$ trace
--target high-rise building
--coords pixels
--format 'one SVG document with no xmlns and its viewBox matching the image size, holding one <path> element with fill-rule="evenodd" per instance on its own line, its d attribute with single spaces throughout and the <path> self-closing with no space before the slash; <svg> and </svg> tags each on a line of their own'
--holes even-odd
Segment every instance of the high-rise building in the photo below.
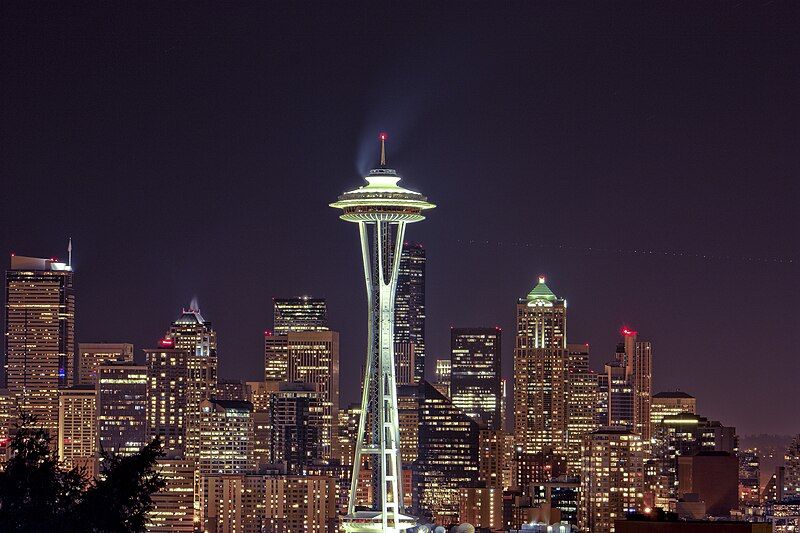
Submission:
<svg viewBox="0 0 800 533">
<path fill-rule="evenodd" d="M 146 366 L 120 362 L 106 362 L 97 367 L 96 399 L 98 444 L 99 448 L 108 452 L 125 456 L 134 454 L 149 442 L 147 424 L 147 409 L 148 379 Z"/>
<path fill-rule="evenodd" d="M 518 447 L 527 452 L 538 452 L 558 446 L 563 442 L 566 417 L 564 372 L 567 354 L 566 327 L 566 301 L 557 297 L 546 284 L 544 277 L 540 277 L 538 283 L 526 297 L 519 299 L 517 306 L 517 336 L 514 357 L 514 374 L 515 436 Z"/>
<path fill-rule="evenodd" d="M 128 362 L 132 363 L 134 358 L 134 349 L 133 344 L 127 343 L 78 343 L 77 371 L 77 381 L 76 385 L 83 386 L 95 386 L 97 377 L 97 367 L 105 361 Z"/>
<path fill-rule="evenodd" d="M 434 386 L 439 392 L 449 398 L 451 394 L 450 388 L 451 380 L 451 361 L 448 359 L 438 359 L 436 361 L 435 376 L 433 384 Z"/>
<path fill-rule="evenodd" d="M 678 415 L 685 413 L 696 414 L 696 398 L 682 391 L 667 391 L 656 393 L 652 397 L 650 421 L 651 419 L 651 427 L 662 422 L 664 417 Z"/>
<path fill-rule="evenodd" d="M 739 450 L 737 454 L 739 463 L 739 498 L 740 508 L 760 505 L 761 501 L 760 484 L 760 459 L 758 450 L 754 449 L 748 450 Z"/>
<path fill-rule="evenodd" d="M 501 430 L 481 429 L 479 433 L 479 482 L 487 487 L 498 487 L 502 489 L 503 483 L 505 433 Z"/>
<path fill-rule="evenodd" d="M 291 298 L 273 298 L 274 308 L 274 335 L 285 335 L 291 332 L 322 331 L 329 331 L 327 316 L 327 307 L 325 298 L 314 298 L 306 296 Z"/>
<path fill-rule="evenodd" d="M 337 443 L 334 452 L 334 459 L 338 460 L 341 465 L 347 465 L 351 467 L 355 452 L 360 414 L 360 404 L 352 404 L 346 408 L 340 409 L 338 418 Z M 398 404 L 400 404 L 399 391 L 398 393 Z M 402 422 L 401 424 L 401 436 L 402 434 Z"/>
<path fill-rule="evenodd" d="M 196 300 L 193 300 L 188 309 L 183 309 L 180 316 L 171 325 L 165 336 L 164 342 L 168 345 L 171 341 L 173 349 L 186 351 L 188 355 L 186 361 L 184 422 L 185 426 L 185 440 L 184 444 L 186 457 L 197 460 L 199 451 L 199 435 L 200 403 L 216 394 L 218 381 L 217 335 L 210 322 L 203 317 Z"/>
<path fill-rule="evenodd" d="M 282 382 L 272 381 L 246 382 L 247 395 L 246 400 L 253 404 L 253 448 L 254 460 L 259 471 L 268 467 L 271 461 L 272 431 L 270 409 L 271 397 L 278 389 Z"/>
<path fill-rule="evenodd" d="M 249 401 L 246 383 L 240 380 L 218 380 L 217 385 L 216 393 L 212 395 L 215 399 Z"/>
<path fill-rule="evenodd" d="M 255 469 L 255 462 L 253 454 L 253 434 L 252 403 L 244 401 L 218 400 L 203 400 L 200 405 L 201 418 L 200 423 L 199 471 L 201 475 L 222 474 L 240 474 L 253 473 Z"/>
<path fill-rule="evenodd" d="M 152 496 L 153 509 L 148 513 L 148 520 L 147 529 L 148 533 L 191 533 L 195 532 L 194 515 L 195 465 L 193 460 L 170 456 L 157 459 L 156 470 L 161 476 L 165 483 L 164 487 Z"/>
<path fill-rule="evenodd" d="M 737 448 L 737 439 L 734 427 L 724 426 L 720 422 L 687 413 L 678 415 L 666 416 L 654 428 L 651 450 L 655 468 L 655 478 L 652 482 L 655 495 L 655 505 L 664 508 L 668 508 L 678 499 L 678 457 L 694 455 L 703 452 L 723 452 L 735 455 Z"/>
<path fill-rule="evenodd" d="M 5 325 L 6 387 L 21 411 L 33 416 L 38 426 L 47 430 L 55 442 L 58 426 L 58 390 L 72 385 L 72 361 L 74 354 L 75 301 L 72 269 L 69 263 L 59 262 L 55 259 L 44 259 L 12 255 L 10 268 L 6 273 Z"/>
<path fill-rule="evenodd" d="M 83 387 L 73 387 L 68 389 L 62 389 L 59 394 L 58 425 L 58 454 L 59 460 L 67 468 L 84 468 L 88 476 L 93 476 L 95 472 L 97 445 L 97 426 L 96 393 L 95 388 Z"/>
<path fill-rule="evenodd" d="M 335 427 L 338 422 L 339 400 L 339 333 L 335 331 L 312 331 L 310 332 L 291 332 L 287 334 L 287 381 L 316 384 L 323 396 L 323 426 L 320 438 L 322 445 L 322 458 L 330 459 L 335 435 Z"/>
<path fill-rule="evenodd" d="M 164 449 L 170 452 L 186 452 L 186 415 L 188 396 L 188 381 L 190 350 L 175 348 L 173 340 L 165 339 L 160 341 L 161 347 L 156 349 L 145 349 L 148 381 L 147 400 L 147 412 L 148 430 L 150 438 L 161 437 Z"/>
<path fill-rule="evenodd" d="M 793 438 L 787 449 L 785 455 L 785 470 L 784 499 L 800 499 L 800 433 Z"/>
<path fill-rule="evenodd" d="M 17 416 L 13 398 L 8 391 L 8 389 L 2 388 L 0 391 L 0 457 L 6 457 L 8 445 L 11 443 L 11 424 L 15 417 Z"/>
<path fill-rule="evenodd" d="M 632 384 L 623 362 L 616 360 L 604 364 L 604 372 L 598 375 L 598 393 L 599 403 L 596 408 L 596 420 L 598 426 L 606 426 L 625 427 L 633 430 L 634 424 L 634 392 Z"/>
<path fill-rule="evenodd" d="M 582 447 L 587 435 L 597 428 L 595 413 L 597 394 L 597 376 L 589 368 L 589 345 L 568 343 L 564 367 L 565 375 L 564 386 L 566 397 L 563 444 L 556 451 L 566 458 L 568 471 L 577 476 L 580 472 L 582 457 Z"/>
<path fill-rule="evenodd" d="M 265 381 L 288 381 L 288 339 L 286 335 L 274 335 L 271 330 L 264 331 L 264 355 Z"/>
<path fill-rule="evenodd" d="M 203 477 L 202 508 L 202 530 L 217 533 L 257 533 L 266 531 L 272 533 L 336 533 L 336 481 L 328 476 L 309 475 L 299 476 L 271 475 L 211 475 Z"/>
<path fill-rule="evenodd" d="M 652 347 L 650 341 L 638 341 L 638 332 L 626 327 L 621 330 L 623 338 L 618 354 L 623 356 L 620 361 L 624 363 L 633 391 L 633 428 L 634 432 L 641 434 L 644 442 L 649 442 L 651 435 L 652 368 Z"/>
<path fill-rule="evenodd" d="M 615 520 L 622 519 L 629 513 L 643 510 L 644 477 L 644 451 L 641 436 L 631 432 L 625 428 L 605 427 L 588 434 L 585 446 L 581 485 L 581 508 L 579 514 L 580 529 L 594 533 L 610 533 L 615 531 Z"/>
<path fill-rule="evenodd" d="M 486 531 L 503 531 L 503 490 L 498 487 L 468 487 L 461 489 L 459 496 L 459 521 L 471 524 L 476 528 Z"/>
<path fill-rule="evenodd" d="M 217 335 L 210 322 L 205 320 L 201 314 L 197 301 L 193 300 L 188 309 L 183 309 L 179 318 L 173 322 L 165 335 L 165 339 L 172 339 L 174 348 L 188 351 L 192 355 L 208 357 L 216 357 L 217 345 Z"/>
<path fill-rule="evenodd" d="M 403 342 L 402 318 L 396 316 L 396 299 L 406 224 L 424 220 L 423 210 L 435 207 L 422 195 L 397 185 L 400 178 L 394 170 L 386 167 L 385 150 L 385 134 L 381 134 L 381 154 L 380 167 L 371 170 L 366 177 L 367 185 L 340 195 L 332 207 L 342 209 L 341 219 L 358 224 L 366 284 L 369 315 L 369 336 L 362 399 L 362 411 L 355 454 L 348 512 L 342 523 L 347 532 L 370 531 L 398 532 L 412 527 L 415 521 L 404 513 L 403 485 L 394 354 L 395 342 Z M 416 343 L 416 367 L 424 373 L 424 331 L 420 331 L 419 323 L 424 324 L 424 297 L 417 303 L 416 316 L 411 308 L 415 303 L 409 300 L 408 325 L 409 341 Z M 370 457 L 373 492 L 370 511 L 355 512 L 363 456 Z M 410 323 L 416 317 L 417 326 Z M 417 331 L 421 338 L 413 338 Z M 396 331 L 399 323 L 402 331 Z"/>
<path fill-rule="evenodd" d="M 738 461 L 735 455 L 721 451 L 703 451 L 693 455 L 678 456 L 678 498 L 682 498 L 687 494 L 696 494 L 705 504 L 707 514 L 716 517 L 730 516 L 732 510 L 738 509 Z"/>
<path fill-rule="evenodd" d="M 479 480 L 480 454 L 480 426 L 476 421 L 466 415 L 445 396 L 440 393 L 427 381 L 422 381 L 418 386 L 419 416 L 419 430 L 418 454 L 415 471 L 415 508 L 428 511 L 435 516 L 457 515 L 460 489 L 477 485 Z"/>
<path fill-rule="evenodd" d="M 302 473 L 305 468 L 321 461 L 323 457 L 322 436 L 325 428 L 323 419 L 325 398 L 318 384 L 282 382 L 278 390 L 270 396 L 269 422 L 271 430 L 270 463 L 283 463 L 288 474 L 295 475 Z"/>
<path fill-rule="evenodd" d="M 481 328 L 451 328 L 451 359 L 450 398 L 454 405 L 481 424 L 485 429 L 496 430 L 501 429 L 501 331 L 499 327 Z"/>
<path fill-rule="evenodd" d="M 398 385 L 407 384 L 412 384 L 417 382 L 415 373 L 416 369 L 415 364 L 416 359 L 415 346 L 413 343 L 395 343 L 395 355 L 396 378 Z"/>
<path fill-rule="evenodd" d="M 396 352 L 413 354 L 413 381 L 417 382 L 425 378 L 425 279 L 426 253 L 424 247 L 420 243 L 403 242 L 400 261 L 397 277 L 397 286 L 395 302 L 394 329 L 394 340 L 396 344 Z"/>
</svg>

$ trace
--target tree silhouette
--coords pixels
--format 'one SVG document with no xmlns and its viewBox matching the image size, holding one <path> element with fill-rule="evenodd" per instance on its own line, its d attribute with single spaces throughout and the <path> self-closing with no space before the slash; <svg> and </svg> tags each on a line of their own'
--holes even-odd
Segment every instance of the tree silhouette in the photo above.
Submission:
<svg viewBox="0 0 800 533">
<path fill-rule="evenodd" d="M 63 470 L 59 468 L 48 433 L 35 425 L 31 417 L 23 415 L 9 446 L 9 457 L 0 473 L 0 532 L 27 532 L 64 533 L 90 532 L 141 533 L 146 531 L 147 515 L 152 508 L 151 495 L 164 487 L 164 481 L 155 469 L 157 459 L 162 455 L 160 441 L 156 439 L 132 456 L 121 457 L 103 453 L 102 472 L 97 480 L 88 480 L 83 469 Z"/>
</svg>

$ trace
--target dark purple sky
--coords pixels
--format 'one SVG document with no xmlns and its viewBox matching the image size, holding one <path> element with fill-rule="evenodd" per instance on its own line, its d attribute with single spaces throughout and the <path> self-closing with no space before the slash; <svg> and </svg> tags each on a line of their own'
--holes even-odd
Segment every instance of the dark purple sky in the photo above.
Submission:
<svg viewBox="0 0 800 533">
<path fill-rule="evenodd" d="M 800 172 L 800 5 L 789 2 L 598 3 L 568 6 L 531 2 L 498 8 L 499 3 L 367 3 L 362 6 L 260 3 L 249 6 L 188 3 L 74 6 L 58 3 L 0 3 L 0 251 L 64 257 L 67 237 L 74 237 L 79 341 L 133 341 L 138 349 L 151 346 L 194 295 L 219 332 L 222 376 L 254 379 L 262 372 L 262 330 L 271 323 L 271 297 L 306 293 L 328 298 L 332 325 L 341 331 L 344 400 L 354 401 L 365 336 L 364 289 L 355 227 L 340 221 L 327 203 L 361 183 L 359 175 L 377 156 L 376 133 L 390 132 L 389 160 L 405 177 L 403 184 L 426 193 L 439 206 L 425 222 L 409 227 L 409 236 L 424 243 L 428 252 L 428 342 L 431 359 L 448 354 L 449 326 L 500 325 L 504 328 L 504 367 L 511 374 L 515 303 L 544 272 L 553 290 L 570 301 L 568 339 L 591 343 L 594 367 L 613 355 L 619 327 L 628 323 L 653 342 L 656 390 L 678 387 L 697 396 L 701 414 L 738 426 L 741 432 L 800 432 L 800 332 L 797 222 Z M 689 254 L 681 256 L 620 252 L 644 249 Z"/>
</svg>

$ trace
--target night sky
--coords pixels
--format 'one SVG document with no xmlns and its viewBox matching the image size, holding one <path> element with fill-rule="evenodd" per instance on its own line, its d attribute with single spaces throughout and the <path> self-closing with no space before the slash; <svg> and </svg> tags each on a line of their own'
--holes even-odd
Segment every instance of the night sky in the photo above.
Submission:
<svg viewBox="0 0 800 533">
<path fill-rule="evenodd" d="M 409 227 L 408 238 L 424 243 L 428 254 L 427 280 L 429 375 L 435 358 L 449 354 L 449 326 L 500 325 L 503 329 L 504 368 L 511 377 L 515 304 L 544 273 L 552 290 L 569 301 L 568 339 L 590 343 L 593 368 L 612 358 L 621 325 L 629 325 L 653 343 L 655 391 L 678 388 L 697 396 L 700 414 L 736 426 L 741 434 L 800 432 L 800 270 L 798 204 L 800 197 L 800 5 L 795 2 L 543 3 L 342 3 L 260 3 L 251 5 L 111 3 L 77 6 L 40 2 L 0 5 L 0 251 L 64 259 L 68 236 L 74 239 L 78 341 L 131 341 L 139 351 L 153 345 L 194 296 L 219 333 L 221 376 L 258 380 L 262 373 L 262 331 L 271 326 L 272 297 L 305 294 L 328 298 L 331 325 L 341 332 L 343 405 L 355 400 L 366 335 L 366 308 L 356 226 L 340 221 L 328 202 L 362 183 L 360 176 L 377 158 L 377 132 L 389 132 L 388 159 L 404 178 L 401 184 L 427 194 L 438 206 L 424 222 Z"/>
</svg>

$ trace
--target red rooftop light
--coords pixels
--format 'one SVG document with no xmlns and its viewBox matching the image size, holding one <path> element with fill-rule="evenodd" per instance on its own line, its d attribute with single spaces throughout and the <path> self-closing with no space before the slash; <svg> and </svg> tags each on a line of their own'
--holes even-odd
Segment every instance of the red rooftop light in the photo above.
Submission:
<svg viewBox="0 0 800 533">
<path fill-rule="evenodd" d="M 273 335 L 273 333 L 272 331 L 267 329 L 267 330 L 264 331 L 264 336 L 269 337 Z"/>
<path fill-rule="evenodd" d="M 388 139 L 388 137 L 387 133 L 383 132 L 379 133 L 379 140 L 384 141 Z"/>
<path fill-rule="evenodd" d="M 623 327 L 621 330 L 622 335 L 625 336 L 635 336 L 639 333 L 627 327 Z"/>
<path fill-rule="evenodd" d="M 174 347 L 174 341 L 171 339 L 166 338 L 159 341 L 159 346 L 163 348 L 170 348 Z"/>
</svg>

